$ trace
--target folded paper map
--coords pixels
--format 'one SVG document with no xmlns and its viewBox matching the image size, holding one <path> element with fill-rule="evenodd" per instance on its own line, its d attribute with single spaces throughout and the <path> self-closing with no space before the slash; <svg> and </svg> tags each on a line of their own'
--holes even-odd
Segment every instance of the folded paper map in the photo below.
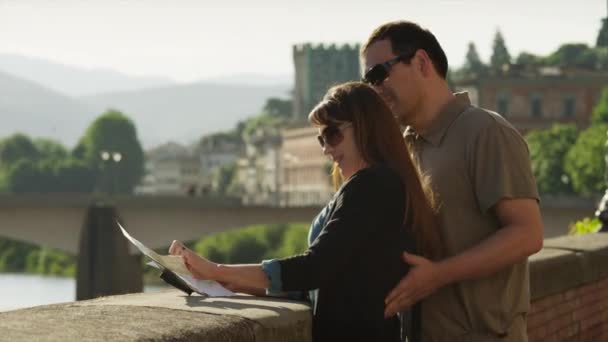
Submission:
<svg viewBox="0 0 608 342">
<path fill-rule="evenodd" d="M 176 274 L 181 279 L 195 292 L 212 297 L 221 296 L 231 296 L 235 294 L 215 281 L 195 279 L 183 263 L 182 258 L 178 256 L 168 255 L 160 255 L 144 245 L 139 241 L 131 236 L 123 227 L 120 223 L 116 222 L 125 237 L 146 256 L 153 260 L 153 263 L 147 263 L 150 265 L 160 269 L 166 269 Z"/>
</svg>

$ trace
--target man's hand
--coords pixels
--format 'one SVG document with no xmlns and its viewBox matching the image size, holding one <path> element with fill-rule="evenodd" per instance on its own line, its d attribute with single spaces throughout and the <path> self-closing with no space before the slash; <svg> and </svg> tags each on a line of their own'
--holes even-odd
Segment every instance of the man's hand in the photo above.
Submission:
<svg viewBox="0 0 608 342">
<path fill-rule="evenodd" d="M 405 252 L 403 254 L 403 260 L 412 267 L 410 271 L 388 295 L 385 300 L 385 310 L 384 314 L 386 318 L 390 317 L 414 304 L 418 301 L 426 297 L 440 287 L 444 285 L 440 277 L 437 268 L 437 264 L 423 257 Z"/>
</svg>

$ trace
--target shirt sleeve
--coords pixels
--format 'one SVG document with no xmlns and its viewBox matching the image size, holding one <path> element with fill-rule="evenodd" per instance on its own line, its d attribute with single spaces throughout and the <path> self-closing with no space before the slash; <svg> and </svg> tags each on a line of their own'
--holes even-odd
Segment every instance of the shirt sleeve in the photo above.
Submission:
<svg viewBox="0 0 608 342">
<path fill-rule="evenodd" d="M 282 286 L 284 290 L 307 290 L 319 288 L 332 281 L 344 266 L 365 244 L 373 233 L 378 233 L 378 229 L 387 228 L 386 220 L 403 220 L 403 198 L 399 199 L 394 196 L 404 196 L 399 183 L 390 183 L 385 180 L 378 180 L 377 175 L 368 173 L 354 176 L 345 186 L 336 198 L 335 208 L 322 231 L 307 251 L 303 254 L 279 260 L 281 267 Z M 401 213 L 401 217 L 396 217 L 395 213 Z"/>
<path fill-rule="evenodd" d="M 262 269 L 269 280 L 269 286 L 266 290 L 266 294 L 270 296 L 281 296 L 286 295 L 290 298 L 295 299 L 301 299 L 304 297 L 301 292 L 297 291 L 285 292 L 283 290 L 281 276 L 281 265 L 277 259 L 273 259 L 269 260 L 264 260 L 261 265 Z M 326 217 L 329 204 L 323 208 L 313 221 L 309 230 L 308 239 L 308 245 L 310 245 L 316 238 L 323 227 Z"/>
<path fill-rule="evenodd" d="M 269 260 L 264 260 L 261 265 L 262 269 L 268 278 L 269 282 L 269 286 L 266 290 L 266 295 L 279 295 L 283 293 L 282 287 L 281 274 L 281 266 L 278 260 L 274 259 Z"/>
<path fill-rule="evenodd" d="M 471 149 L 473 155 L 469 159 L 469 166 L 479 207 L 485 213 L 503 198 L 531 198 L 538 201 L 539 197 L 534 177 L 532 173 L 528 147 L 524 139 L 514 128 L 495 122 L 481 130 Z"/>
</svg>

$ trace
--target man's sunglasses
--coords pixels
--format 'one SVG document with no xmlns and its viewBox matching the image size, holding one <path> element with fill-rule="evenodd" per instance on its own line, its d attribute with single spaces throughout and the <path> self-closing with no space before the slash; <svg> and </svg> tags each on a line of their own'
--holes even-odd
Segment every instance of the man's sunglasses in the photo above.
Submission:
<svg viewBox="0 0 608 342">
<path fill-rule="evenodd" d="M 410 60 L 415 55 L 416 51 L 402 54 L 383 63 L 376 64 L 368 69 L 364 75 L 362 82 L 372 85 L 377 86 L 379 85 L 389 76 L 391 68 L 396 64 L 400 62 L 406 62 Z"/>
<path fill-rule="evenodd" d="M 333 147 L 337 146 L 339 144 L 344 140 L 344 136 L 341 130 L 351 125 L 350 122 L 339 126 L 335 125 L 330 125 L 326 127 L 322 130 L 320 135 L 317 136 L 317 138 L 322 148 L 323 148 L 327 145 Z"/>
</svg>

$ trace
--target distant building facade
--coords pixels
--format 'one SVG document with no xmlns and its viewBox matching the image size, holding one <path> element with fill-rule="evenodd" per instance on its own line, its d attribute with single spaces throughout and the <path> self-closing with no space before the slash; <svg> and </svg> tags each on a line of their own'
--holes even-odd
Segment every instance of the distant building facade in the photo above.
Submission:
<svg viewBox="0 0 608 342">
<path fill-rule="evenodd" d="M 216 186 L 217 171 L 223 166 L 236 162 L 242 150 L 242 145 L 223 141 L 219 143 L 193 146 L 185 146 L 172 142 L 164 144 L 146 152 L 145 173 L 141 183 L 135 190 L 137 194 L 164 195 L 204 196 L 211 193 Z"/>
<path fill-rule="evenodd" d="M 518 65 L 512 65 L 505 68 L 501 75 L 481 76 L 455 81 L 455 91 L 468 91 L 473 104 L 495 111 L 507 118 L 520 132 L 525 133 L 531 130 L 548 128 L 555 123 L 571 123 L 583 128 L 589 125 L 592 112 L 600 97 L 603 87 L 608 85 L 608 73 L 606 72 L 546 67 L 533 70 L 518 70 Z"/>
<path fill-rule="evenodd" d="M 289 128 L 285 128 L 281 133 L 282 141 L 281 153 L 280 196 L 280 206 L 322 206 L 328 203 L 334 192 L 329 173 L 331 162 L 322 152 L 317 140 L 318 130 L 306 123 Z"/>
<path fill-rule="evenodd" d="M 296 120 L 305 118 L 313 107 L 318 103 L 326 92 L 328 88 L 336 84 L 360 79 L 359 45 L 325 45 L 299 44 L 293 46 L 293 56 L 295 71 L 295 76 L 293 100 L 293 112 Z"/>
<path fill-rule="evenodd" d="M 201 167 L 199 157 L 195 155 L 191 149 L 176 143 L 171 142 L 162 145 L 146 152 L 145 170 L 145 174 L 140 185 L 136 188 L 135 192 L 139 194 L 170 195 L 195 195 L 202 186 Z"/>
<path fill-rule="evenodd" d="M 217 188 L 216 179 L 218 170 L 223 167 L 237 162 L 238 158 L 244 153 L 244 147 L 241 142 L 231 138 L 220 137 L 219 135 L 210 137 L 201 141 L 195 150 L 200 159 L 201 175 L 202 179 L 201 184 L 201 192 L 204 194 Z"/>
<path fill-rule="evenodd" d="M 278 206 L 280 186 L 279 181 L 279 175 L 281 164 L 280 156 L 281 140 L 276 131 L 260 129 L 247 139 L 245 146 L 245 155 L 238 159 L 236 171 L 236 182 L 240 188 L 236 191 L 240 193 L 243 205 L 261 205 Z"/>
</svg>

